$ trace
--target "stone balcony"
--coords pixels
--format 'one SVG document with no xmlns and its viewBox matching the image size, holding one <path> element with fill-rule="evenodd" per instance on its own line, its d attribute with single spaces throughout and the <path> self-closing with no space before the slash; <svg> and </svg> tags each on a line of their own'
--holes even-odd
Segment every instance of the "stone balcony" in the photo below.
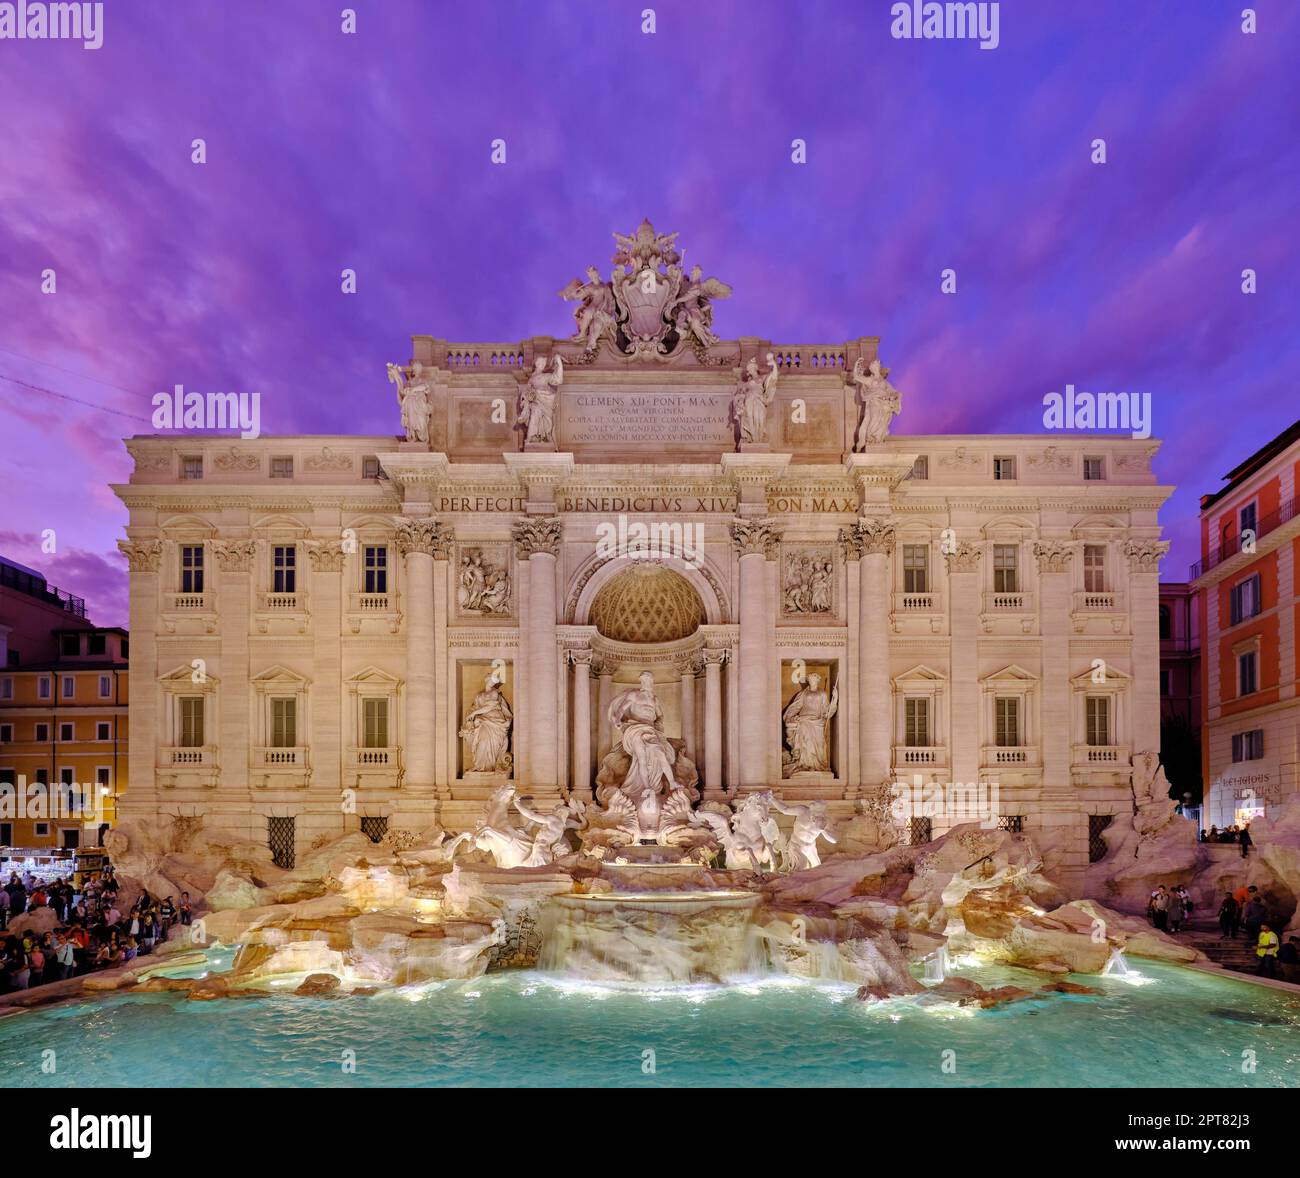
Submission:
<svg viewBox="0 0 1300 1178">
<path fill-rule="evenodd" d="M 202 613 L 211 609 L 212 605 L 209 595 L 202 593 L 187 593 L 178 592 L 164 594 L 164 609 L 172 612 L 191 613 Z"/>
<path fill-rule="evenodd" d="M 254 767 L 261 769 L 289 768 L 300 769 L 308 764 L 308 750 L 306 746 L 255 746 L 252 755 L 252 763 Z"/>
<path fill-rule="evenodd" d="M 274 613 L 290 613 L 302 610 L 306 607 L 305 596 L 296 592 L 268 592 L 261 595 L 260 607 L 263 611 Z"/>
<path fill-rule="evenodd" d="M 946 765 L 948 758 L 946 746 L 918 746 L 905 745 L 893 747 L 893 760 L 896 770 L 905 770 L 922 767 L 940 767 Z"/>
<path fill-rule="evenodd" d="M 1075 767 L 1094 768 L 1115 768 L 1127 771 L 1131 762 L 1130 751 L 1127 746 L 1075 744 L 1072 750 L 1072 761 Z"/>
<path fill-rule="evenodd" d="M 178 746 L 163 748 L 160 752 L 160 761 L 162 766 L 171 767 L 197 766 L 208 767 L 215 766 L 217 761 L 217 746 Z"/>
<path fill-rule="evenodd" d="M 985 591 L 982 598 L 981 627 L 985 633 L 992 633 L 996 629 L 1000 632 L 1016 629 L 1025 634 L 1032 633 L 1037 623 L 1036 604 L 1032 593 L 1022 590 L 1012 591 Z"/>
<path fill-rule="evenodd" d="M 390 633 L 397 633 L 401 622 L 401 614 L 398 594 L 394 591 L 379 593 L 352 592 L 348 595 L 346 607 L 346 621 L 352 633 L 360 633 L 368 621 L 370 630 L 385 629 Z"/>
<path fill-rule="evenodd" d="M 984 746 L 981 751 L 981 767 L 991 769 L 997 769 L 1006 767 L 1031 768 L 1039 766 L 1041 762 L 1039 749 L 1035 746 Z"/>
</svg>

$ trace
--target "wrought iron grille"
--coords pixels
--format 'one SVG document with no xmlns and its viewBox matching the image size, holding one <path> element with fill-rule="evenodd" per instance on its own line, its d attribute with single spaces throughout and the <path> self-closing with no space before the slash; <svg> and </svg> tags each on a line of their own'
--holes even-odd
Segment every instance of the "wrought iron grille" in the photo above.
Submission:
<svg viewBox="0 0 1300 1178">
<path fill-rule="evenodd" d="M 292 869 L 295 865 L 295 817 L 268 817 L 268 846 L 271 851 L 275 865 L 285 869 Z"/>
<path fill-rule="evenodd" d="M 377 844 L 382 841 L 388 830 L 388 818 L 384 816 L 376 816 L 372 817 L 362 816 L 360 820 L 360 831 L 367 836 L 371 842 Z"/>
<path fill-rule="evenodd" d="M 1104 858 L 1108 848 L 1102 836 L 1103 832 L 1111 825 L 1114 816 L 1109 814 L 1089 816 L 1089 862 L 1096 862 Z"/>
<path fill-rule="evenodd" d="M 910 845 L 916 846 L 928 844 L 932 841 L 932 819 L 928 817 L 911 817 L 910 822 Z"/>
<path fill-rule="evenodd" d="M 1018 834 L 1023 832 L 1024 815 L 1003 815 L 998 818 L 997 829 L 1006 831 Z"/>
</svg>

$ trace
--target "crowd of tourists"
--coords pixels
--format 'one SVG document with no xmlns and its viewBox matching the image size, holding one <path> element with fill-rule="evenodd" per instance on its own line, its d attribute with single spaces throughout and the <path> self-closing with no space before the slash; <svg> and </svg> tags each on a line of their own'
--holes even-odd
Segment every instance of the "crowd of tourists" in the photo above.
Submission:
<svg viewBox="0 0 1300 1178">
<path fill-rule="evenodd" d="M 1255 885 L 1242 885 L 1226 893 L 1218 909 L 1218 919 L 1221 935 L 1227 940 L 1243 935 L 1247 944 L 1255 947 L 1258 974 L 1300 983 L 1300 936 L 1288 936 L 1284 944 L 1278 932 L 1285 922 L 1271 914 L 1268 903 Z M 1147 914 L 1154 927 L 1163 932 L 1177 934 L 1190 922 L 1194 904 L 1185 887 L 1178 885 L 1171 889 L 1161 884 L 1150 895 Z"/>
<path fill-rule="evenodd" d="M 170 896 L 159 899 L 144 891 L 124 913 L 118 904 L 119 884 L 111 867 L 89 878 L 79 890 L 70 876 L 44 881 L 11 872 L 9 882 L 0 888 L 0 936 L 0 993 L 22 990 L 129 962 L 150 952 L 167 939 L 173 926 L 191 924 L 192 908 L 188 892 L 182 892 L 178 903 Z M 48 908 L 54 916 L 54 926 L 38 933 L 34 921 L 23 922 L 24 927 L 8 934 L 8 925 L 22 914 L 37 912 Z"/>
<path fill-rule="evenodd" d="M 1233 825 L 1220 830 L 1216 825 L 1212 825 L 1207 829 L 1202 829 L 1199 833 L 1199 841 L 1221 844 L 1236 844 L 1240 846 L 1240 851 L 1243 858 L 1247 857 L 1249 849 L 1254 843 L 1246 825 L 1239 826 Z"/>
</svg>

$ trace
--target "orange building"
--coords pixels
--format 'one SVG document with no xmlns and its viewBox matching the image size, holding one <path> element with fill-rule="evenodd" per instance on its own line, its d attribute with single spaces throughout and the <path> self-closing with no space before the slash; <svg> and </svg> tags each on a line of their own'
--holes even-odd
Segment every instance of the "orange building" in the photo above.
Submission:
<svg viewBox="0 0 1300 1178">
<path fill-rule="evenodd" d="M 1224 827 L 1267 814 L 1296 790 L 1300 719 L 1300 703 L 1297 699 L 1297 636 L 1300 631 L 1295 569 L 1300 561 L 1300 519 L 1296 495 L 1300 474 L 1300 422 L 1296 423 L 1227 474 L 1225 487 L 1201 499 L 1201 560 L 1191 571 L 1192 590 L 1198 593 L 1202 636 L 1202 754 L 1207 793 L 1203 824 Z"/>
<path fill-rule="evenodd" d="M 98 846 L 104 828 L 115 820 L 118 796 L 127 784 L 128 634 L 120 628 L 96 628 L 85 617 L 84 602 L 47 584 L 42 574 L 0 557 L 0 726 L 0 847 L 65 848 Z"/>
</svg>

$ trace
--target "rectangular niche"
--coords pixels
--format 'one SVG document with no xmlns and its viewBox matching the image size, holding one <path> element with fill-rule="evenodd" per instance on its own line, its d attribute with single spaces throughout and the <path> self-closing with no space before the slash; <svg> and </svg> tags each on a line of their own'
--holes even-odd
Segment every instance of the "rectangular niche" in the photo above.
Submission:
<svg viewBox="0 0 1300 1178">
<path fill-rule="evenodd" d="M 813 624 L 825 624 L 838 618 L 838 578 L 834 548 L 831 543 L 782 543 L 780 557 L 780 615 L 783 622 L 807 622 Z"/>
<path fill-rule="evenodd" d="M 477 659 L 457 662 L 457 728 L 455 736 L 458 751 L 457 766 L 458 777 L 465 781 L 482 783 L 503 782 L 512 778 L 515 745 L 514 666 L 510 660 Z M 500 685 L 497 691 L 488 690 L 489 678 Z"/>
<path fill-rule="evenodd" d="M 829 782 L 836 778 L 838 770 L 839 711 L 821 723 L 819 737 L 815 717 L 827 713 L 832 693 L 839 685 L 838 660 L 816 658 L 783 660 L 780 689 L 780 724 L 782 747 L 782 779 L 791 782 Z M 805 686 L 810 688 L 797 712 L 800 722 L 792 726 L 786 723 L 786 713 Z M 810 681 L 814 675 L 819 676 L 818 693 L 826 696 L 825 700 L 816 700 L 811 691 Z M 822 767 L 810 767 L 807 762 L 814 759 L 819 747 L 824 759 Z M 797 739 L 800 749 L 792 748 L 791 735 Z"/>
<path fill-rule="evenodd" d="M 515 618 L 515 591 L 511 547 L 508 542 L 456 543 L 454 577 L 455 616 L 460 620 L 500 620 Z"/>
</svg>

